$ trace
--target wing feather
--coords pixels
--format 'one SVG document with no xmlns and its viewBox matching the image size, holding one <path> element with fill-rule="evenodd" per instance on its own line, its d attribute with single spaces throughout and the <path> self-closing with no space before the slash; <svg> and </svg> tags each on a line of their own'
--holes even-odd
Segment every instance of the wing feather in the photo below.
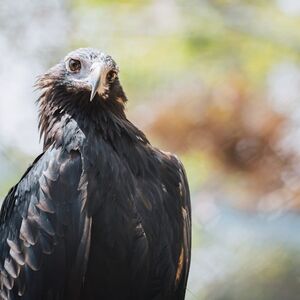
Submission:
<svg viewBox="0 0 300 300">
<path fill-rule="evenodd" d="M 191 255 L 191 206 L 189 188 L 186 173 L 182 163 L 176 156 L 173 156 L 172 159 L 177 166 L 180 177 L 180 181 L 178 185 L 178 196 L 181 208 L 182 239 L 181 244 L 181 251 L 178 260 L 177 266 L 176 277 L 175 281 L 177 292 L 176 299 L 184 299 L 185 296 L 188 277 L 190 267 Z"/>
<path fill-rule="evenodd" d="M 163 178 L 165 182 L 165 211 L 169 218 L 171 224 L 170 229 L 172 231 L 173 259 L 175 263 L 174 274 L 171 278 L 174 278 L 173 292 L 171 298 L 175 300 L 183 300 L 185 297 L 187 282 L 189 272 L 191 256 L 191 208 L 189 188 L 186 174 L 182 163 L 176 156 L 168 153 L 163 153 L 165 154 L 163 162 Z"/>
<path fill-rule="evenodd" d="M 80 189 L 82 170 L 81 154 L 76 151 L 68 152 L 61 148 L 49 148 L 45 153 L 38 157 L 31 167 L 27 170 L 19 183 L 11 189 L 4 201 L 0 215 L 0 298 L 12 300 L 22 295 L 24 299 L 75 299 L 79 297 L 79 293 L 74 293 L 71 288 L 75 284 L 75 290 L 80 288 L 88 256 L 91 225 L 91 221 L 83 207 L 83 193 Z M 71 278 L 71 282 L 65 282 L 71 273 L 80 275 Z"/>
</svg>

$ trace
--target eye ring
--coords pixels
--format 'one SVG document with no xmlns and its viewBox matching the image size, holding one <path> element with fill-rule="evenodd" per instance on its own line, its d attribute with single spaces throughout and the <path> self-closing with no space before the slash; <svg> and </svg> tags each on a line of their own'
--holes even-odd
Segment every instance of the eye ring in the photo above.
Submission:
<svg viewBox="0 0 300 300">
<path fill-rule="evenodd" d="M 106 77 L 107 81 L 111 83 L 116 79 L 118 74 L 117 75 L 117 71 L 113 70 L 111 70 L 107 73 Z"/>
<path fill-rule="evenodd" d="M 71 58 L 68 63 L 68 68 L 71 70 L 69 71 L 76 72 L 80 71 L 81 67 L 81 62 L 79 60 L 75 59 L 73 59 Z"/>
</svg>

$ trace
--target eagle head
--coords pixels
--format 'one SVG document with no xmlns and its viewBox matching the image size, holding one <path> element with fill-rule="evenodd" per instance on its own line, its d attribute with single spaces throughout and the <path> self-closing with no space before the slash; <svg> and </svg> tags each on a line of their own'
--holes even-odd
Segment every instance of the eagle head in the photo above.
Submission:
<svg viewBox="0 0 300 300">
<path fill-rule="evenodd" d="M 119 69 L 115 61 L 108 55 L 96 49 L 90 48 L 81 48 L 67 54 L 65 58 L 51 68 L 44 74 L 39 77 L 36 83 L 36 87 L 42 91 L 37 102 L 39 106 L 39 124 L 40 136 L 44 138 L 44 150 L 57 139 L 59 128 L 64 128 L 64 122 L 68 122 L 70 116 L 75 120 L 80 128 L 84 128 L 91 129 L 96 128 L 98 132 L 105 133 L 112 129 L 119 119 L 125 120 L 126 118 L 124 105 L 127 99 L 118 78 Z"/>
<path fill-rule="evenodd" d="M 82 93 L 91 101 L 102 100 L 112 99 L 125 102 L 127 100 L 119 81 L 118 75 L 119 73 L 119 69 L 116 63 L 111 56 L 104 53 L 96 49 L 90 48 L 81 48 L 71 52 L 60 62 L 39 78 L 37 82 L 37 87 L 43 89 L 64 87 L 66 92 L 71 96 L 75 94 Z"/>
</svg>

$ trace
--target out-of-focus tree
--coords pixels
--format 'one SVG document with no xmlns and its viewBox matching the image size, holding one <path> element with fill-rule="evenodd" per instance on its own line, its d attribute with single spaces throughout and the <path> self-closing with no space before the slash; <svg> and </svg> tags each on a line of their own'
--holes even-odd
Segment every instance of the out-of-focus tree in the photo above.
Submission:
<svg viewBox="0 0 300 300">
<path fill-rule="evenodd" d="M 239 299 L 248 300 L 283 300 L 281 299 L 297 300 L 300 292 L 300 288 L 298 280 L 300 274 L 299 269 L 299 258 L 297 253 L 290 253 L 282 249 L 275 249 L 265 252 L 264 250 L 263 255 L 257 253 L 252 264 L 248 262 L 256 253 L 252 250 L 245 258 L 247 262 L 240 262 L 241 266 L 240 269 L 234 271 L 224 280 L 212 284 L 208 290 L 206 295 L 200 295 L 201 299 L 218 300 L 241 300 Z"/>
</svg>

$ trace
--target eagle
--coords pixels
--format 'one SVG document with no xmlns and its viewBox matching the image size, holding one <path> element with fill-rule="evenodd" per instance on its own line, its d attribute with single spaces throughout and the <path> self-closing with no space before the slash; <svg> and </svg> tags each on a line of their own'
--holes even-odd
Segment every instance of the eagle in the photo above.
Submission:
<svg viewBox="0 0 300 300">
<path fill-rule="evenodd" d="M 119 81 L 119 68 L 111 56 L 92 48 L 80 48 L 70 53 L 57 64 L 37 79 L 36 87 L 40 92 L 37 102 L 39 107 L 39 128 L 43 144 L 43 151 L 34 161 L 17 184 L 11 188 L 4 200 L 0 214 L 0 298 L 4 300 L 97 300 L 177 300 L 185 298 L 191 253 L 191 211 L 189 189 L 185 170 L 179 159 L 174 155 L 160 150 L 151 145 L 144 133 L 129 121 L 125 114 L 126 95 Z"/>
</svg>

